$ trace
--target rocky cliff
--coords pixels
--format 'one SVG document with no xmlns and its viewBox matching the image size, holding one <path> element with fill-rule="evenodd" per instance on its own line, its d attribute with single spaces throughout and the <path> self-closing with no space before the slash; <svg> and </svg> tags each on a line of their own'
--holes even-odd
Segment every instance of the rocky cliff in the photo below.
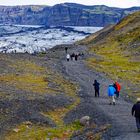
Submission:
<svg viewBox="0 0 140 140">
<path fill-rule="evenodd" d="M 58 4 L 54 6 L 51 7 L 47 6 L 31 6 L 33 5 L 25 6 L 11 6 L 13 7 L 7 6 L 0 6 L 0 24 L 18 24 L 37 25 L 57 26 L 105 26 L 109 24 L 113 24 L 118 22 L 121 19 L 130 13 L 140 10 L 140 7 L 134 7 L 126 9 L 108 7 L 103 5 L 99 6 L 87 6 L 78 4 L 70 3 L 65 3 L 63 4 Z"/>
</svg>

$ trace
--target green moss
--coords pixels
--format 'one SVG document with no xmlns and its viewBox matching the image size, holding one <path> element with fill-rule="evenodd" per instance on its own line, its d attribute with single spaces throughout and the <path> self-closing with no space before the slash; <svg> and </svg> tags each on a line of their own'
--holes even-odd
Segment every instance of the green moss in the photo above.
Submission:
<svg viewBox="0 0 140 140">
<path fill-rule="evenodd" d="M 126 17 L 118 24 L 117 25 L 116 27 L 115 25 L 115 30 L 119 30 L 123 28 L 124 27 L 128 26 L 128 24 L 135 23 L 135 21 L 139 21 L 140 13 L 139 11 Z"/>
<path fill-rule="evenodd" d="M 100 59 L 96 58 L 89 58 L 87 61 L 88 65 L 93 68 L 101 72 L 107 73 L 113 80 L 122 79 L 127 81 L 127 80 L 134 84 L 140 84 L 140 78 L 139 74 L 140 70 L 140 62 L 131 61 L 131 57 L 129 56 L 125 56 L 123 50 L 119 47 L 119 43 L 117 42 L 111 42 L 111 44 L 106 45 L 106 44 L 99 49 L 95 48 L 97 49 L 92 48 L 91 51 L 91 52 L 93 51 L 100 56 Z"/>
<path fill-rule="evenodd" d="M 14 86 L 16 88 L 21 90 L 30 91 L 37 93 L 45 93 L 47 85 L 48 85 L 48 81 L 43 79 L 46 79 L 45 70 L 45 69 L 39 66 L 33 62 L 24 60 L 25 61 L 20 61 L 20 60 L 15 63 L 11 61 L 10 65 L 9 63 L 11 69 L 14 69 L 14 71 L 11 71 L 8 73 L 0 76 L 0 81 L 8 85 Z"/>
<path fill-rule="evenodd" d="M 69 139 L 73 133 L 73 132 L 78 130 L 81 129 L 82 129 L 82 127 L 78 121 L 76 121 L 68 125 L 66 125 L 60 126 L 55 128 L 45 127 L 37 125 L 28 125 L 22 124 L 16 127 L 18 128 L 12 130 L 17 130 L 17 132 L 12 131 L 9 133 L 8 134 L 5 138 L 5 140 L 20 140 L 18 139 L 23 140 L 27 139 L 34 140 L 46 140 L 46 138 L 55 139 Z"/>
<path fill-rule="evenodd" d="M 136 41 L 140 41 L 140 27 L 135 27 L 137 28 L 134 28 L 128 32 L 117 36 L 116 35 L 116 39 L 115 37 L 116 41 L 120 42 L 122 44 L 129 45 L 131 42 L 131 44 Z"/>
<path fill-rule="evenodd" d="M 57 94 L 64 93 L 64 96 L 66 96 L 73 99 L 73 101 L 70 105 L 59 108 L 54 109 L 47 112 L 39 112 L 46 117 L 48 117 L 53 120 L 56 124 L 56 127 L 54 128 L 32 124 L 31 125 L 27 125 L 24 123 L 19 124 L 14 128 L 18 131 L 17 132 L 13 131 L 14 129 L 6 133 L 5 138 L 7 140 L 23 140 L 27 139 L 34 140 L 46 140 L 46 138 L 54 139 L 55 138 L 64 139 L 64 138 L 68 139 L 73 133 L 75 131 L 82 128 L 78 122 L 75 122 L 69 125 L 65 125 L 63 121 L 63 119 L 68 112 L 73 109 L 80 103 L 80 99 L 77 95 L 78 85 L 67 80 L 59 73 L 57 71 L 53 70 L 49 67 L 44 66 L 43 63 L 39 63 L 33 59 L 28 59 L 30 60 L 25 59 L 23 60 L 22 58 L 17 60 L 16 58 L 16 61 L 7 56 L 8 57 L 4 57 L 0 58 L 3 62 L 8 62 L 6 68 L 8 65 L 8 72 L 6 73 L 2 73 L 0 76 L 0 81 L 1 83 L 11 87 L 15 90 L 27 91 L 31 94 L 30 95 L 26 95 L 28 99 L 29 98 L 34 98 L 30 96 L 35 93 L 38 94 Z M 1 114 L 0 119 L 4 120 L 6 114 L 4 113 L 5 114 Z M 4 96 L 5 93 L 0 93 L 0 96 Z M 9 95 L 8 93 L 6 98 L 10 99 Z"/>
</svg>

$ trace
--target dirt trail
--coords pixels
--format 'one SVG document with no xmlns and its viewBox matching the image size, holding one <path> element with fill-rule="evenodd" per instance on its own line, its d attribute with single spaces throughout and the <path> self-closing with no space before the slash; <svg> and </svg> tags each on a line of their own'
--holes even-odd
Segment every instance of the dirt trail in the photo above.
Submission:
<svg viewBox="0 0 140 140">
<path fill-rule="evenodd" d="M 79 112 L 87 112 L 87 110 L 90 110 L 88 115 L 90 115 L 95 121 L 96 119 L 98 123 L 103 122 L 103 120 L 107 121 L 103 123 L 110 123 L 112 127 L 111 128 L 104 137 L 105 140 L 140 140 L 140 135 L 137 131 L 135 124 L 135 119 L 131 115 L 131 109 L 133 104 L 124 100 L 122 96 L 117 100 L 116 101 L 116 106 L 110 105 L 109 106 L 109 102 L 107 94 L 107 86 L 113 82 L 109 79 L 104 76 L 104 75 L 92 70 L 88 69 L 85 65 L 83 60 L 73 61 L 67 62 L 64 60 L 62 60 L 62 64 L 66 74 L 72 79 L 77 82 L 80 86 L 81 89 L 79 93 L 79 96 L 81 96 L 81 100 L 84 104 L 89 103 L 91 108 L 88 106 L 78 110 L 78 106 L 75 112 L 81 113 Z M 94 80 L 95 79 L 96 79 L 101 83 L 100 98 L 95 98 L 94 95 L 94 90 L 92 84 Z M 74 112 L 73 112 L 72 111 L 71 115 L 69 114 L 70 117 Z M 93 112 L 89 109 L 93 109 L 94 114 Z"/>
</svg>

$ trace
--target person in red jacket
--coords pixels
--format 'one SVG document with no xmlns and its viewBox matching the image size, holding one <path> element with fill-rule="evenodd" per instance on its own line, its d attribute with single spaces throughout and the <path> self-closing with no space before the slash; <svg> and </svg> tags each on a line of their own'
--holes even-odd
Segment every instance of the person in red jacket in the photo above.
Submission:
<svg viewBox="0 0 140 140">
<path fill-rule="evenodd" d="M 115 87 L 116 91 L 115 93 L 117 98 L 119 97 L 119 95 L 121 88 L 120 84 L 117 82 L 114 83 L 114 89 Z"/>
</svg>

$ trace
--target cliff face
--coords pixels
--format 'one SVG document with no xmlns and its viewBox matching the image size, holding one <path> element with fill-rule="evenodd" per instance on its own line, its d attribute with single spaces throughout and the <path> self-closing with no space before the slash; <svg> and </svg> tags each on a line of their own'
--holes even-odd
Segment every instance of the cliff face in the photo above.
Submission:
<svg viewBox="0 0 140 140">
<path fill-rule="evenodd" d="M 46 20 L 48 15 L 49 15 L 49 9 L 50 9 L 49 7 L 39 6 L 23 6 L 7 7 L 2 7 L 4 6 L 0 7 L 0 23 L 15 24 L 31 24 L 35 25 L 40 24 L 38 25 L 43 24 L 43 25 L 46 24 Z"/>
<path fill-rule="evenodd" d="M 109 24 L 113 24 L 116 23 L 125 16 L 140 9 L 140 7 L 134 7 L 126 9 L 114 8 L 108 7 L 103 5 L 101 6 L 86 6 L 78 4 L 70 3 L 66 3 L 64 4 L 59 4 L 51 7 L 45 6 L 15 6 L 11 7 L 7 6 L 0 6 L 0 23 L 3 24 L 21 24 L 34 25 L 63 26 L 69 25 L 70 26 L 105 26 Z"/>
</svg>

